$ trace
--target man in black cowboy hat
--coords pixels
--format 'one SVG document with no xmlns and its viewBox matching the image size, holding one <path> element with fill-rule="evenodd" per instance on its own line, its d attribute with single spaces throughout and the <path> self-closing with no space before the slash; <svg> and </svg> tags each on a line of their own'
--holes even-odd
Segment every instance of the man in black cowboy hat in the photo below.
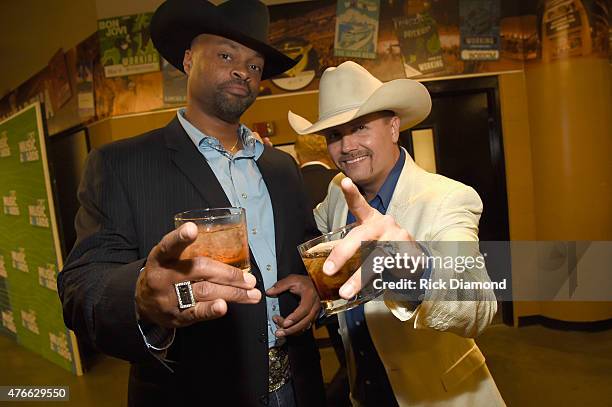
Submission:
<svg viewBox="0 0 612 407">
<path fill-rule="evenodd" d="M 129 405 L 179 405 L 183 402 L 200 405 L 279 405 L 317 406 L 325 403 L 318 354 L 310 327 L 319 309 L 319 300 L 295 247 L 318 232 L 306 200 L 299 170 L 289 155 L 263 146 L 238 119 L 256 98 L 260 81 L 290 69 L 296 63 L 267 44 L 268 9 L 256 0 L 231 0 L 217 7 L 203 0 L 169 0 L 157 9 L 151 23 L 151 37 L 163 57 L 188 75 L 188 103 L 166 127 L 94 150 L 89 157 L 79 192 L 81 206 L 76 221 L 78 240 L 57 280 L 67 326 L 104 353 L 130 361 Z M 178 261 L 179 255 L 197 237 L 197 227 L 189 222 L 174 230 L 173 215 L 187 209 L 232 206 L 246 207 L 251 263 L 251 274 L 202 256 L 192 261 Z"/>
</svg>

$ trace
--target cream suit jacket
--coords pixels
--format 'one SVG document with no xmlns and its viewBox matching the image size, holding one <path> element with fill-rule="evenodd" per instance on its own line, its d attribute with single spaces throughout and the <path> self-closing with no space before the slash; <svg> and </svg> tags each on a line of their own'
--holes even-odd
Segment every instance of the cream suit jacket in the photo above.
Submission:
<svg viewBox="0 0 612 407">
<path fill-rule="evenodd" d="M 498 307 L 493 293 L 484 289 L 474 301 L 435 301 L 427 295 L 420 305 L 401 304 L 390 301 L 370 301 L 365 306 L 365 317 L 370 335 L 386 371 L 399 406 L 499 406 L 505 404 L 485 363 L 485 359 L 473 339 L 489 325 Z M 429 173 L 417 166 L 406 151 L 406 160 L 387 212 L 391 216 L 418 241 L 478 241 L 478 224 L 482 209 L 482 203 L 476 191 L 466 185 L 439 175 Z M 348 208 L 339 184 L 344 175 L 340 173 L 330 183 L 327 197 L 314 211 L 318 227 L 324 233 L 345 225 Z M 343 315 L 339 314 L 340 330 L 345 348 L 351 386 L 355 375 L 355 359 Z M 485 270 L 481 274 L 468 272 L 464 274 L 475 280 L 490 281 Z M 451 298 L 461 299 L 461 293 L 452 293 Z M 434 269 L 431 274 L 434 280 L 440 271 Z"/>
</svg>

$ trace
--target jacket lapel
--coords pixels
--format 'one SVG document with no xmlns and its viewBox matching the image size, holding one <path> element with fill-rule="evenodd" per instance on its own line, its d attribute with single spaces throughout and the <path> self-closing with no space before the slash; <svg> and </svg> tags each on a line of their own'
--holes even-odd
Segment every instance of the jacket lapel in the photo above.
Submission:
<svg viewBox="0 0 612 407">
<path fill-rule="evenodd" d="M 166 128 L 165 138 L 167 147 L 171 150 L 171 158 L 174 163 L 193 185 L 210 208 L 231 206 L 230 202 L 209 165 L 197 149 L 181 125 L 176 117 Z"/>
<path fill-rule="evenodd" d="M 275 234 L 275 246 L 277 259 L 281 257 L 281 251 L 283 247 L 284 237 L 286 224 L 286 220 L 290 219 L 290 214 L 287 213 L 287 209 L 284 202 L 285 200 L 282 182 L 277 173 L 279 167 L 275 162 L 273 155 L 269 153 L 269 147 L 265 147 L 264 151 L 257 161 L 257 165 L 268 190 L 270 197 L 273 211 Z M 278 270 L 279 278 L 283 271 Z M 286 274 L 289 271 L 284 271 Z"/>
<path fill-rule="evenodd" d="M 340 197 L 339 202 L 333 214 L 333 218 L 331 221 L 332 228 L 331 226 L 330 232 L 334 230 L 338 229 L 346 225 L 347 218 L 348 214 L 348 206 L 343 194 L 340 190 Z"/>
<path fill-rule="evenodd" d="M 346 225 L 346 223 L 348 212 L 348 206 L 342 191 L 340 184 L 342 179 L 347 177 L 343 174 L 340 176 L 336 176 L 331 182 L 333 185 L 328 193 L 329 195 L 326 199 L 328 200 L 327 213 L 327 231 L 330 232 Z"/>
<path fill-rule="evenodd" d="M 421 176 L 424 171 L 422 168 L 418 167 L 408 152 L 403 148 L 405 155 L 405 162 L 388 208 L 387 213 L 392 214 L 397 209 L 412 204 L 412 201 L 418 196 L 419 192 L 422 188 L 420 180 Z"/>
</svg>

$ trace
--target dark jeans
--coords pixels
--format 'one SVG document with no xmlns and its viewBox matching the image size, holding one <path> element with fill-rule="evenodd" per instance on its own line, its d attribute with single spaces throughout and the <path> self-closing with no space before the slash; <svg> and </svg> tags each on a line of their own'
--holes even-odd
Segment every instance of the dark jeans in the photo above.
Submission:
<svg viewBox="0 0 612 407">
<path fill-rule="evenodd" d="M 296 405 L 295 397 L 293 388 L 291 380 L 276 391 L 269 394 L 269 407 L 295 407 Z"/>
</svg>

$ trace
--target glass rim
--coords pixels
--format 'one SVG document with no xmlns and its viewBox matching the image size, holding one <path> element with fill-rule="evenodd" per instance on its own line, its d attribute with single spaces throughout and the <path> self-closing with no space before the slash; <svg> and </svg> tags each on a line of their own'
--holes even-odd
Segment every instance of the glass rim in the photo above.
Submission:
<svg viewBox="0 0 612 407">
<path fill-rule="evenodd" d="M 232 217 L 244 214 L 244 208 L 240 207 L 222 207 L 218 208 L 210 208 L 194 209 L 181 212 L 174 215 L 174 221 L 213 221 Z M 214 211 L 220 211 L 222 210 L 226 210 L 230 212 L 230 213 L 222 215 L 210 215 L 206 216 L 205 213 L 210 213 Z M 197 216 L 195 215 L 199 213 L 202 215 Z"/>
<path fill-rule="evenodd" d="M 319 243 L 325 242 L 328 237 L 347 230 L 347 229 L 351 230 L 359 224 L 356 222 L 351 223 L 321 235 L 302 243 L 298 245 L 298 249 L 302 248 L 308 245 L 313 246 Z"/>
</svg>

